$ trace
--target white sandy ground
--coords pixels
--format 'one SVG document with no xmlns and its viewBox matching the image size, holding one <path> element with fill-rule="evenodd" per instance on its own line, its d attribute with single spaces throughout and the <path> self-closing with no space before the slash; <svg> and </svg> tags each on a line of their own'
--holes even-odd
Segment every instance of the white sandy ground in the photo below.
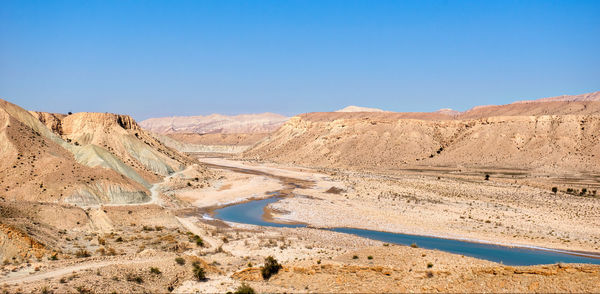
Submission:
<svg viewBox="0 0 600 294">
<path fill-rule="evenodd" d="M 187 201 L 198 207 L 203 207 L 218 206 L 243 201 L 252 198 L 262 198 L 270 196 L 266 193 L 284 188 L 279 181 L 271 177 L 243 174 L 224 170 L 221 172 L 223 177 L 210 187 L 201 189 L 185 188 L 176 192 L 177 197 Z"/>
</svg>

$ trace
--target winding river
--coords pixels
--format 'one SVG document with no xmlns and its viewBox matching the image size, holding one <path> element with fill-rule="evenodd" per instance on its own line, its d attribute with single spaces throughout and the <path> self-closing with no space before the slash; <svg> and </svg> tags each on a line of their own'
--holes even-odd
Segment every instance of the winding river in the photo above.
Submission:
<svg viewBox="0 0 600 294">
<path fill-rule="evenodd" d="M 600 256 L 592 256 L 587 254 L 575 252 L 541 248 L 513 247 L 451 239 L 407 234 L 385 232 L 351 228 L 333 228 L 328 230 L 345 233 L 389 243 L 407 245 L 415 244 L 421 248 L 432 249 L 483 259 L 508 265 L 531 265 L 565 263 L 577 263 L 600 264 Z M 267 221 L 264 216 L 266 206 L 279 200 L 281 197 L 276 196 L 266 199 L 256 200 L 224 207 L 214 211 L 214 216 L 224 221 L 256 225 L 268 227 L 288 227 L 292 228 L 307 227 L 302 224 L 283 223 Z"/>
<path fill-rule="evenodd" d="M 450 239 L 438 237 L 377 231 L 353 228 L 330 228 L 322 230 L 328 230 L 336 232 L 349 234 L 389 243 L 405 245 L 415 244 L 422 248 L 438 250 L 456 254 L 468 256 L 500 263 L 507 265 L 533 265 L 563 263 L 577 263 L 600 264 L 600 254 L 534 247 L 518 246 L 508 246 L 465 240 Z M 280 180 L 287 188 L 271 193 L 273 197 L 229 205 L 213 210 L 213 217 L 228 222 L 248 224 L 269 227 L 284 227 L 293 228 L 306 227 L 306 224 L 290 223 L 273 221 L 265 215 L 268 205 L 278 201 L 284 197 L 301 197 L 294 195 L 293 190 L 298 187 L 311 185 L 311 182 L 286 177 L 278 176 L 265 172 L 249 169 L 211 164 L 205 164 L 211 167 L 231 170 L 237 172 L 274 177 Z"/>
</svg>

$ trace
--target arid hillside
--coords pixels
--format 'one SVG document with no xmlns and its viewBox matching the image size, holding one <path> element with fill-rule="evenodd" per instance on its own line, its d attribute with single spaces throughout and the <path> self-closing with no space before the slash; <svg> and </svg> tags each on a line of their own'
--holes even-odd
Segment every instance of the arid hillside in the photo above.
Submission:
<svg viewBox="0 0 600 294">
<path fill-rule="evenodd" d="M 109 152 L 97 146 L 77 146 L 68 143 L 53 133 L 28 112 L 11 103 L 0 100 L 0 154 L 2 158 L 0 167 L 4 172 L 0 174 L 1 196 L 11 200 L 20 200 L 50 202 L 61 201 L 83 204 L 106 203 L 124 203 L 144 201 L 149 197 L 149 184 L 132 169 Z"/>
<path fill-rule="evenodd" d="M 137 203 L 150 200 L 150 185 L 162 177 L 181 169 L 192 160 L 163 145 L 147 134 L 128 116 L 110 114 L 82 113 L 67 115 L 30 112 L 6 101 L 0 100 L 0 149 L 2 170 L 11 171 L 0 174 L 1 195 L 11 200 L 53 202 L 57 201 L 85 205 L 104 203 Z"/>
<path fill-rule="evenodd" d="M 522 169 L 561 173 L 566 172 L 595 173 L 600 171 L 600 102 L 589 101 L 579 102 L 548 102 L 524 103 L 497 106 L 479 107 L 455 116 L 439 113 L 312 113 L 300 115 L 291 119 L 275 133 L 243 154 L 247 158 L 256 158 L 303 165 L 328 167 L 387 169 L 434 166 L 439 167 L 500 168 Z"/>
<path fill-rule="evenodd" d="M 154 182 L 161 178 L 181 169 L 192 160 L 165 146 L 140 127 L 130 116 L 105 113 L 77 113 L 63 117 L 51 114 L 43 114 L 39 116 L 41 121 L 45 121 L 48 127 L 52 127 L 55 133 L 70 143 L 82 146 L 94 145 L 102 147 L 109 151 L 135 170 L 147 181 Z M 54 120 L 47 119 L 47 117 L 57 117 L 60 121 L 60 128 L 53 127 L 55 124 Z"/>
<path fill-rule="evenodd" d="M 205 116 L 193 116 L 171 117 L 153 118 L 142 121 L 140 125 L 144 128 L 155 133 L 163 134 L 176 133 L 196 133 L 200 134 L 223 133 L 231 134 L 248 133 L 269 133 L 274 131 L 282 125 L 288 118 L 279 114 L 269 113 L 263 113 L 261 114 L 247 114 L 231 116 L 216 114 Z"/>
</svg>

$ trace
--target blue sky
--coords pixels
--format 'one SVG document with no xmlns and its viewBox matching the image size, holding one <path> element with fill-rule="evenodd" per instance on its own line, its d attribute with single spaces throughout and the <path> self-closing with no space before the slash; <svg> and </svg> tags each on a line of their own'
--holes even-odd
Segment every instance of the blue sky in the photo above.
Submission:
<svg viewBox="0 0 600 294">
<path fill-rule="evenodd" d="M 129 113 L 139 120 L 155 116 L 273 112 L 289 115 L 306 112 L 334 110 L 351 104 L 397 111 L 431 111 L 448 107 L 463 111 L 475 105 L 508 103 L 515 100 L 600 91 L 600 1 L 315 1 L 53 1 L 1 0 L 0 5 L 0 97 L 29 109 L 55 112 L 82 111 Z"/>
</svg>

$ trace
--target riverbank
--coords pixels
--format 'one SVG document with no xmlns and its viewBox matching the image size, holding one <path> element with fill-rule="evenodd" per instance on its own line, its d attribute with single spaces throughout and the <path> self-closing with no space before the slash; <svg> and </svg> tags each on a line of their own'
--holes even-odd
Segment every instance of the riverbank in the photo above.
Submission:
<svg viewBox="0 0 600 294">
<path fill-rule="evenodd" d="M 316 227 L 347 227 L 410 234 L 436 236 L 457 239 L 466 239 L 499 244 L 540 247 L 600 253 L 600 203 L 597 199 L 550 192 L 538 188 L 491 180 L 463 179 L 431 175 L 412 175 L 394 176 L 366 173 L 337 172 L 329 174 L 320 173 L 306 169 L 273 164 L 251 163 L 220 159 L 201 159 L 211 163 L 232 166 L 315 181 L 313 186 L 295 189 L 294 193 L 309 197 L 288 197 L 269 206 L 271 215 L 282 220 L 306 223 Z"/>
</svg>

